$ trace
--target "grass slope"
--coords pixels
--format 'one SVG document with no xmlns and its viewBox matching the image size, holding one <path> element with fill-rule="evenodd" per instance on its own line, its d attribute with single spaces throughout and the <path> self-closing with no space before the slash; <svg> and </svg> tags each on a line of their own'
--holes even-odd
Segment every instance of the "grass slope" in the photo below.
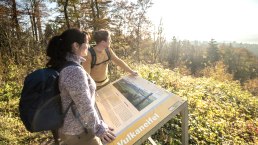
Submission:
<svg viewBox="0 0 258 145">
<path fill-rule="evenodd" d="M 248 92 L 242 89 L 239 83 L 234 81 L 219 81 L 212 78 L 194 78 L 190 76 L 184 76 L 180 74 L 180 72 L 168 70 L 163 68 L 158 65 L 144 65 L 140 64 L 135 67 L 141 76 L 173 93 L 174 93 L 188 100 L 189 110 L 189 124 L 190 144 L 233 144 L 250 145 L 258 144 L 258 96 L 253 96 Z M 20 144 L 51 144 L 52 141 L 49 132 L 37 133 L 29 133 L 22 124 L 19 118 L 18 110 L 19 94 L 22 86 L 14 81 L 0 86 L 0 144 Z M 157 133 L 152 136 L 158 144 L 180 144 L 181 132 L 180 126 L 181 126 L 180 116 L 177 116 L 162 127 Z M 122 76 L 120 72 L 117 76 Z"/>
</svg>

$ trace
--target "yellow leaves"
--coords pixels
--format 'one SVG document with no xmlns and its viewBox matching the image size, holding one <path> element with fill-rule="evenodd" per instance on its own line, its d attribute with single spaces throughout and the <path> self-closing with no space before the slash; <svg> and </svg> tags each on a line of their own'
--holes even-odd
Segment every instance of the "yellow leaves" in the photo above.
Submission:
<svg viewBox="0 0 258 145">
<path fill-rule="evenodd" d="M 221 61 L 219 61 L 219 63 L 218 61 L 214 67 L 213 66 L 209 67 L 205 67 L 205 69 L 204 69 L 199 73 L 204 76 L 213 78 L 217 80 L 223 81 L 227 80 L 232 81 L 233 79 L 233 75 L 232 75 L 227 72 L 227 68 L 225 64 Z"/>
<path fill-rule="evenodd" d="M 258 134 L 258 98 L 247 91 L 243 90 L 239 82 L 223 80 L 221 81 L 212 77 L 206 77 L 194 78 L 190 76 L 182 75 L 180 68 L 174 71 L 164 68 L 157 64 L 151 65 L 137 64 L 134 68 L 138 71 L 141 76 L 174 93 L 188 100 L 189 114 L 189 122 L 190 144 L 254 144 L 257 142 Z M 4 108 L 3 106 L 4 101 L 0 100 L 0 109 L 11 113 L 3 115 L 5 116 L 0 123 L 0 133 L 6 130 L 7 135 L 4 137 L 20 141 L 17 143 L 30 144 L 25 138 L 31 141 L 35 144 L 39 144 L 40 141 L 36 141 L 36 138 L 41 141 L 42 137 L 38 135 L 28 135 L 26 131 L 24 136 L 25 129 L 17 118 L 17 106 L 13 105 L 19 101 L 13 102 L 13 100 L 17 100 L 17 96 L 20 92 L 20 87 L 17 82 L 12 81 L 10 82 L 6 83 L 0 87 L 0 97 L 4 96 L 9 102 L 9 107 Z M 154 139 L 158 140 L 162 144 L 180 144 L 181 131 L 180 128 L 181 123 L 179 119 L 182 119 L 178 116 L 168 122 L 162 130 L 160 130 L 154 135 Z M 16 71 L 18 68 L 10 64 L 9 69 L 16 73 L 10 74 L 14 79 L 18 75 Z M 43 137 L 47 138 L 47 134 Z"/>
<path fill-rule="evenodd" d="M 140 68 L 144 68 L 144 71 L 140 71 L 142 75 L 159 85 L 180 96 L 188 99 L 189 113 L 189 122 L 190 126 L 189 130 L 192 142 L 203 144 L 224 144 L 228 143 L 247 144 L 255 143 L 251 136 L 244 132 L 248 132 L 248 128 L 245 127 L 245 119 L 258 121 L 258 117 L 256 112 L 254 111 L 258 109 L 257 101 L 258 98 L 253 96 L 247 91 L 243 90 L 239 82 L 235 81 L 231 81 L 231 77 L 226 75 L 222 64 L 218 63 L 216 69 L 207 69 L 207 74 L 209 70 L 210 76 L 198 78 L 194 78 L 190 76 L 182 76 L 178 68 L 173 71 L 161 68 L 155 65 L 151 66 L 145 65 L 137 66 Z M 255 130 L 251 130 L 252 134 L 254 134 Z M 215 74 L 219 71 L 219 75 Z M 242 137 L 241 134 L 245 134 Z M 258 136 L 256 133 L 256 139 Z"/>
</svg>

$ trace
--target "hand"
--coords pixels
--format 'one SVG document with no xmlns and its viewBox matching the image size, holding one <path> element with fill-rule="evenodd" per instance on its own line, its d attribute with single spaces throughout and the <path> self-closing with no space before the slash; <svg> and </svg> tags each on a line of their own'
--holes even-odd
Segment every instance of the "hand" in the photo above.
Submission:
<svg viewBox="0 0 258 145">
<path fill-rule="evenodd" d="M 114 129 L 109 127 L 107 131 L 101 136 L 103 137 L 100 137 L 101 141 L 105 144 L 105 143 L 109 143 L 113 141 L 115 138 L 116 137 L 114 133 L 113 134 Z"/>
</svg>

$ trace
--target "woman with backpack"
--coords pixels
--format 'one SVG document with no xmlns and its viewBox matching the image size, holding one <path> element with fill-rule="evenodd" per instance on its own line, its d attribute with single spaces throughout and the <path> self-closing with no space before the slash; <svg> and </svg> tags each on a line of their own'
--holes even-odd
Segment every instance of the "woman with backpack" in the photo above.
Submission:
<svg viewBox="0 0 258 145">
<path fill-rule="evenodd" d="M 106 143 L 112 142 L 116 138 L 112 131 L 114 130 L 108 127 L 99 117 L 95 108 L 95 95 L 96 85 L 94 81 L 91 77 L 83 68 L 80 64 L 86 60 L 82 57 L 87 55 L 88 47 L 88 34 L 77 29 L 68 29 L 58 36 L 54 36 L 50 41 L 47 48 L 47 56 L 50 58 L 46 66 L 56 68 L 61 68 L 68 62 L 73 62 L 78 65 L 69 65 L 62 69 L 59 75 L 59 86 L 63 112 L 68 109 L 68 110 L 65 116 L 63 126 L 59 130 L 59 135 L 63 144 L 70 145 L 98 145 L 102 144 L 101 140 Z"/>
</svg>

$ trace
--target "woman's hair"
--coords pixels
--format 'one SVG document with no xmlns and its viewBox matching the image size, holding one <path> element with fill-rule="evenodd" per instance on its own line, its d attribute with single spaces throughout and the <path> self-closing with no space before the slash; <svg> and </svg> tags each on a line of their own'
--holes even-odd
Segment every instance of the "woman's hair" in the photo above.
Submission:
<svg viewBox="0 0 258 145">
<path fill-rule="evenodd" d="M 86 35 L 87 35 L 86 33 L 79 30 L 80 29 L 76 29 L 72 28 L 74 29 L 69 29 L 63 32 L 61 35 L 55 36 L 49 41 L 47 48 L 47 56 L 50 58 L 46 65 L 47 67 L 60 68 L 66 61 L 67 52 L 68 53 L 73 53 L 72 46 L 73 43 L 76 42 L 80 45 L 84 43 L 85 43 L 86 39 L 87 39 Z"/>
<path fill-rule="evenodd" d="M 110 36 L 110 32 L 107 30 L 105 30 L 101 29 L 101 30 L 94 32 L 93 37 L 96 43 L 97 44 L 101 42 L 102 41 L 107 41 L 108 37 Z"/>
</svg>

